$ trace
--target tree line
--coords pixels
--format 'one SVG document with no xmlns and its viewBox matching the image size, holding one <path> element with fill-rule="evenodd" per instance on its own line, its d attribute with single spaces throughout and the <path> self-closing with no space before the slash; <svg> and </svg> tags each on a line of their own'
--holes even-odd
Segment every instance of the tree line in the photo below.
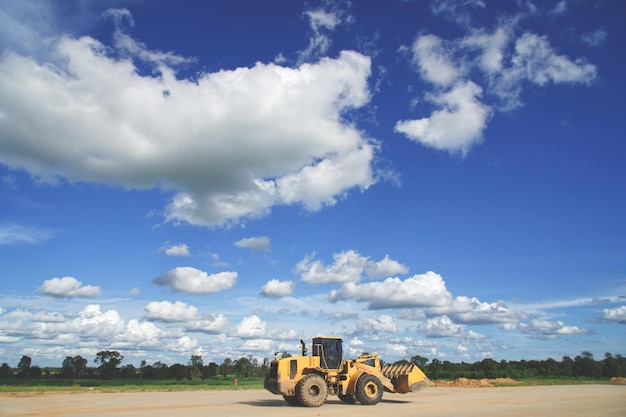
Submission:
<svg viewBox="0 0 626 417">
<path fill-rule="evenodd" d="M 0 379 L 38 378 L 47 377 L 68 379 L 95 378 L 109 379 L 118 378 L 133 380 L 200 380 L 218 377 L 263 378 L 269 369 L 267 359 L 261 363 L 251 356 L 235 359 L 227 358 L 220 364 L 213 362 L 205 363 L 200 355 L 192 355 L 187 364 L 176 363 L 170 366 L 160 361 L 149 364 L 144 360 L 138 368 L 131 364 L 122 365 L 124 357 L 117 351 L 99 351 L 93 360 L 94 366 L 88 366 L 88 360 L 80 356 L 67 356 L 63 361 L 60 368 L 56 367 L 41 368 L 32 364 L 32 359 L 25 354 L 14 369 L 5 362 L 0 367 Z M 416 354 L 409 360 L 402 360 L 394 363 L 415 363 L 432 379 L 446 379 L 451 380 L 463 377 L 472 379 L 495 378 L 529 379 L 538 378 L 606 378 L 626 376 L 626 359 L 622 355 L 607 353 L 602 360 L 596 360 L 590 352 L 584 351 L 573 359 L 565 355 L 560 362 L 550 358 L 544 360 L 496 361 L 489 358 L 473 363 L 453 363 L 447 360 L 429 359 Z M 283 352 L 281 357 L 291 357 L 289 353 Z"/>
<path fill-rule="evenodd" d="M 481 379 L 486 378 L 490 379 L 499 378 L 525 379 L 542 378 L 587 378 L 592 379 L 601 378 L 622 377 L 626 376 L 626 358 L 618 354 L 606 353 L 604 359 L 596 361 L 589 351 L 584 351 L 574 358 L 565 355 L 560 362 L 551 358 L 543 360 L 498 361 L 488 358 L 472 363 L 453 363 L 436 359 L 430 360 L 421 356 L 413 356 L 409 362 L 415 363 L 432 379 L 438 379 L 453 380 L 459 378 Z"/>
<path fill-rule="evenodd" d="M 131 364 L 121 365 L 124 358 L 118 351 L 99 351 L 93 360 L 94 366 L 88 366 L 88 360 L 79 355 L 66 357 L 60 367 L 40 367 L 32 364 L 32 358 L 25 354 L 14 369 L 5 362 L 0 366 L 0 379 L 15 379 L 48 377 L 67 379 L 90 379 L 94 378 L 109 379 L 116 378 L 146 380 L 199 380 L 208 378 L 233 376 L 244 378 L 265 377 L 267 365 L 260 364 L 257 359 L 250 356 L 237 359 L 226 358 L 220 365 L 215 362 L 205 363 L 200 355 L 192 355 L 188 363 L 184 364 L 177 363 L 170 366 L 160 361 L 155 362 L 151 365 L 143 360 L 138 368 Z"/>
</svg>

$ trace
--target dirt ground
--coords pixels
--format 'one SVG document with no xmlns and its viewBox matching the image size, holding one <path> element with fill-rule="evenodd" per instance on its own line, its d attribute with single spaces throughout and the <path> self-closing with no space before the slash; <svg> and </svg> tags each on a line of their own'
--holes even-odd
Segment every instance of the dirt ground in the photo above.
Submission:
<svg viewBox="0 0 626 417">
<path fill-rule="evenodd" d="M 374 406 L 352 405 L 341 403 L 335 396 L 329 396 L 328 402 L 319 408 L 289 407 L 282 398 L 263 390 L 103 393 L 9 394 L 0 395 L 0 416 L 131 416 L 170 417 L 174 416 L 195 417 L 225 417 L 252 416 L 257 417 L 324 416 L 364 417 L 385 415 L 397 417 L 421 416 L 436 417 L 524 417 L 557 416 L 580 417 L 626 417 L 626 385 L 607 385 L 541 386 L 465 388 L 457 387 L 431 387 L 421 391 L 404 395 L 385 393 L 382 402 Z"/>
</svg>

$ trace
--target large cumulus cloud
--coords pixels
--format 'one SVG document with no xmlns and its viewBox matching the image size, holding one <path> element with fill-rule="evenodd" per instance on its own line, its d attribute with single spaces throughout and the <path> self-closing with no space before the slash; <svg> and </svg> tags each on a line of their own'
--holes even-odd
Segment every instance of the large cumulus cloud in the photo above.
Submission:
<svg viewBox="0 0 626 417">
<path fill-rule="evenodd" d="M 166 205 L 165 216 L 170 220 L 202 225 L 218 225 L 264 214 L 275 205 L 300 205 L 312 211 L 334 203 L 352 188 L 366 189 L 376 181 L 373 166 L 377 143 L 342 118 L 346 111 L 366 105 L 370 98 L 367 79 L 370 74 L 370 58 L 356 52 L 344 51 L 335 58 L 326 57 L 314 63 L 306 63 L 294 68 L 259 62 L 255 65 L 184 77 L 180 75 L 179 66 L 188 60 L 172 54 L 152 51 L 119 30 L 112 48 L 91 37 L 62 37 L 55 43 L 53 55 L 43 61 L 6 50 L 0 59 L 0 163 L 15 169 L 24 169 L 38 177 L 75 182 L 95 182 L 129 188 L 148 189 L 157 187 L 170 191 L 171 199 Z"/>
</svg>

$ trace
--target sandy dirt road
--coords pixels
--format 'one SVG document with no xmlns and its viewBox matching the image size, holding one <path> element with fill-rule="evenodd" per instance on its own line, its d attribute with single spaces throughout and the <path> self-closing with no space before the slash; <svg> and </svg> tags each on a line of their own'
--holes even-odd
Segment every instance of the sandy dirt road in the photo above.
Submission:
<svg viewBox="0 0 626 417">
<path fill-rule="evenodd" d="M 336 397 L 330 396 L 328 402 L 320 408 L 289 407 L 280 397 L 263 390 L 109 393 L 24 394 L 0 395 L 0 416 L 121 416 L 170 417 L 174 416 L 195 417 L 226 417 L 251 416 L 255 417 L 324 416 L 362 417 L 375 416 L 412 417 L 418 416 L 439 417 L 544 417 L 626 417 L 626 385 L 579 385 L 572 386 L 507 387 L 491 388 L 445 388 L 433 387 L 420 392 L 403 395 L 385 393 L 383 401 L 375 406 L 349 405 L 341 403 Z"/>
</svg>

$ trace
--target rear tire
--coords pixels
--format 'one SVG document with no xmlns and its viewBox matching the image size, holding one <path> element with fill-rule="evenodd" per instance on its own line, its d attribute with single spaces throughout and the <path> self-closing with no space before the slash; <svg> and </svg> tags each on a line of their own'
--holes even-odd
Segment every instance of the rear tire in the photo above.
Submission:
<svg viewBox="0 0 626 417">
<path fill-rule="evenodd" d="M 362 374 L 357 381 L 355 393 L 356 398 L 362 405 L 375 405 L 382 399 L 383 391 L 383 387 L 381 382 L 376 376 L 369 374 Z"/>
<path fill-rule="evenodd" d="M 308 407 L 318 407 L 325 403 L 328 394 L 327 385 L 323 377 L 317 374 L 307 374 L 296 386 L 296 398 L 301 405 Z"/>
</svg>

